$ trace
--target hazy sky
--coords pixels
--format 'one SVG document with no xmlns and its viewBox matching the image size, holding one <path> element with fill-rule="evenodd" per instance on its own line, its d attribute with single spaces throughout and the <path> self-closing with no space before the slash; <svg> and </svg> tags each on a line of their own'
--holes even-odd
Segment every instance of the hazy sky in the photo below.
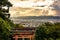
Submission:
<svg viewBox="0 0 60 40">
<path fill-rule="evenodd" d="M 54 0 L 42 0 L 36 1 L 38 0 L 29 0 L 25 1 L 15 0 L 9 0 L 13 5 L 13 6 L 26 8 L 26 7 L 29 8 L 39 6 L 44 6 L 42 5 L 48 6 L 52 5 L 54 2 Z"/>
<path fill-rule="evenodd" d="M 52 16 L 60 15 L 60 6 L 58 5 L 60 2 L 60 0 L 9 0 L 13 5 L 13 6 L 10 10 L 11 16 L 38 16 L 45 15 L 43 16 L 47 15 L 45 16 L 54 15 Z M 56 1 L 57 1 L 57 2 L 56 3 Z"/>
</svg>

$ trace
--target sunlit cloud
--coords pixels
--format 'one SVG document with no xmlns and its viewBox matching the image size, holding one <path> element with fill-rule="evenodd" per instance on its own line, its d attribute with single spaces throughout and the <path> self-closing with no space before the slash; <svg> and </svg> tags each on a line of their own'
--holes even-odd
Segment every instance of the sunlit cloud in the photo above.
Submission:
<svg viewBox="0 0 60 40">
<path fill-rule="evenodd" d="M 25 1 L 13 0 L 9 0 L 13 5 L 13 6 L 25 8 L 37 8 L 38 5 L 41 9 L 41 6 L 49 6 L 53 4 L 54 2 L 54 0 L 50 0 L 40 1 L 34 0 L 36 1 L 32 0 Z"/>
<path fill-rule="evenodd" d="M 10 9 L 11 17 L 16 16 L 14 17 L 23 16 L 44 16 L 42 15 L 47 16 L 54 16 L 58 15 L 59 11 L 57 14 L 58 8 L 60 10 L 58 7 L 52 5 L 56 5 L 55 2 L 57 0 L 38 0 L 40 1 L 34 0 L 22 0 L 24 1 L 18 0 L 9 0 L 13 5 L 14 6 Z"/>
</svg>

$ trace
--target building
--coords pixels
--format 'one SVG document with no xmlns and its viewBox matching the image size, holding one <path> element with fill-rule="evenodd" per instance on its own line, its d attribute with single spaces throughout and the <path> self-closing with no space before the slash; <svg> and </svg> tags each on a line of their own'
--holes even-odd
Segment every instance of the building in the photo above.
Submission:
<svg viewBox="0 0 60 40">
<path fill-rule="evenodd" d="M 22 28 L 18 28 L 14 29 L 10 32 L 12 32 L 12 40 L 34 40 L 34 35 L 35 37 L 34 32 L 35 34 L 35 28 L 33 27 L 24 27 Z"/>
</svg>

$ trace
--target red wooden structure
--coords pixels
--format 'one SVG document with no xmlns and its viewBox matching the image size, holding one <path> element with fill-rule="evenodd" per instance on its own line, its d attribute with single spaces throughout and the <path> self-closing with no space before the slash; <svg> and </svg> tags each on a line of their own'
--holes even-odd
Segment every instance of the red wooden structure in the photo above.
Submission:
<svg viewBox="0 0 60 40">
<path fill-rule="evenodd" d="M 22 27 L 24 28 L 19 28 L 13 29 L 13 35 L 12 35 L 14 40 L 34 40 L 34 36 L 35 28 L 33 27 Z"/>
</svg>

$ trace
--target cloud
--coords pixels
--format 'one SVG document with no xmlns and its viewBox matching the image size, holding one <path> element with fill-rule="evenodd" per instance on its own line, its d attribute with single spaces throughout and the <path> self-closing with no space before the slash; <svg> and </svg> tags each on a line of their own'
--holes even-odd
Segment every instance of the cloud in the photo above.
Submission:
<svg viewBox="0 0 60 40">
<path fill-rule="evenodd" d="M 27 1 L 20 1 L 20 0 L 9 0 L 13 4 L 13 6 L 16 6 L 16 7 L 22 7 L 22 8 L 36 8 L 36 9 L 44 8 L 40 6 L 44 6 L 45 7 L 46 6 L 52 5 L 55 2 L 53 0 L 46 0 L 44 1 L 44 0 L 41 1 L 41 0 L 37 1 L 37 0 L 27 0 Z M 39 7 L 37 7 L 38 5 Z M 46 5 L 44 6 L 44 5 Z"/>
<path fill-rule="evenodd" d="M 50 9 L 49 8 L 47 8 L 47 6 L 45 6 L 45 3 L 44 6 L 45 6 L 45 8 L 42 7 L 40 7 L 41 4 L 40 3 L 42 3 L 43 6 L 43 2 L 41 2 L 39 3 L 39 2 L 36 5 L 39 5 L 38 7 L 32 7 L 33 5 L 35 5 L 33 2 L 31 2 L 31 1 L 27 2 L 25 1 L 25 2 L 23 1 L 24 3 L 20 2 L 20 3 L 17 3 L 17 2 L 19 2 L 19 0 L 18 1 L 16 0 L 11 2 L 13 2 L 16 3 L 15 6 L 10 9 L 11 16 L 19 17 L 18 16 L 42 16 L 42 15 L 45 15 L 45 16 L 50 16 L 51 14 L 52 16 L 56 16 L 57 15 L 60 16 L 60 4 L 59 3 L 60 3 L 60 1 L 58 0 L 58 2 L 56 3 L 55 1 L 54 5 L 51 6 Z M 45 10 L 45 9 L 48 9 L 48 11 Z M 49 13 L 45 13 L 45 11 Z M 53 1 L 52 2 L 50 2 L 52 4 Z M 17 2 L 15 2 L 15 1 L 17 1 Z M 49 4 L 47 3 L 47 5 Z M 49 0 L 46 0 L 49 1 Z M 53 11 L 52 8 L 53 8 Z M 24 7 L 24 6 L 26 6 Z M 27 7 L 27 6 L 29 6 Z M 21 3 L 21 4 L 20 3 Z M 23 4 L 23 5 L 22 5 Z M 48 11 L 49 11 L 49 12 Z"/>
<path fill-rule="evenodd" d="M 18 16 L 42 16 L 45 15 L 45 16 L 48 16 L 51 15 L 54 16 L 56 14 L 55 11 L 53 10 L 54 11 L 50 10 L 50 13 L 44 13 L 47 12 L 47 11 L 41 9 L 41 10 L 40 9 L 33 9 L 33 8 L 20 8 L 20 7 L 13 7 L 10 9 L 11 17 L 18 17 Z M 49 10 L 48 11 L 49 11 Z"/>
</svg>

